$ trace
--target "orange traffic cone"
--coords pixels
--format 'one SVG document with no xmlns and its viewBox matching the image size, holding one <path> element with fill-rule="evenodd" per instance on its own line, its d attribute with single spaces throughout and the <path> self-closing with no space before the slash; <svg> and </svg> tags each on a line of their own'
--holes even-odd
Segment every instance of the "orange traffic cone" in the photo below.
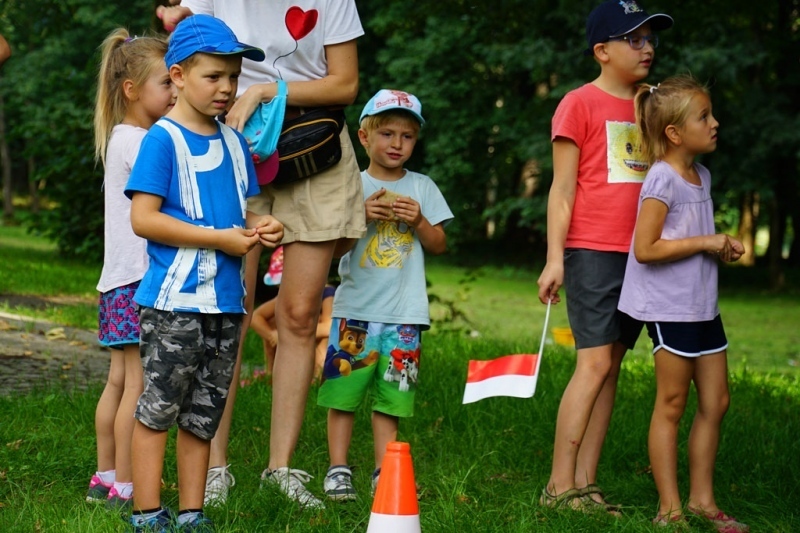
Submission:
<svg viewBox="0 0 800 533">
<path fill-rule="evenodd" d="M 409 444 L 401 442 L 389 442 L 387 446 L 387 452 L 382 462 L 380 476 L 373 504 L 367 533 L 420 533 L 419 509 L 416 492 L 416 487 Z"/>
</svg>

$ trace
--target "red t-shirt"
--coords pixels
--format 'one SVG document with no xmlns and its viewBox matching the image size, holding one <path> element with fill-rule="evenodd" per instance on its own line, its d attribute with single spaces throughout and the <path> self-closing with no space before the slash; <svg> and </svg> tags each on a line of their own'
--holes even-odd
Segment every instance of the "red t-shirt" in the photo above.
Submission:
<svg viewBox="0 0 800 533">
<path fill-rule="evenodd" d="M 640 138 L 636 127 L 633 101 L 615 97 L 589 83 L 568 93 L 559 104 L 552 120 L 552 140 L 561 137 L 572 140 L 580 148 L 576 194 L 565 246 L 603 251 L 629 252 L 637 214 L 638 196 L 649 166 L 642 156 Z"/>
</svg>

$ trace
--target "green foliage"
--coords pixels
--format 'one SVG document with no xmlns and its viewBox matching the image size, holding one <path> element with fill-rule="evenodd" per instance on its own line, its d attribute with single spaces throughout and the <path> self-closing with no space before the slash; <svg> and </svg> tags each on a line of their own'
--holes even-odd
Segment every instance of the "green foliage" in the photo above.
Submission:
<svg viewBox="0 0 800 533">
<path fill-rule="evenodd" d="M 508 248 L 543 244 L 547 191 L 552 177 L 550 119 L 560 99 L 568 91 L 595 78 L 599 69 L 592 59 L 583 57 L 585 17 L 598 0 L 500 0 L 490 3 L 471 0 L 420 0 L 413 3 L 390 0 L 358 3 L 366 35 L 360 38 L 361 92 L 348 114 L 352 134 L 362 105 L 382 86 L 408 90 L 420 96 L 428 122 L 409 167 L 432 175 L 457 215 L 447 232 L 453 249 L 485 238 L 487 220 L 496 224 L 495 237 Z M 800 226 L 800 191 L 796 180 L 800 150 L 800 71 L 795 67 L 800 51 L 798 0 L 763 2 L 728 0 L 658 2 L 643 2 L 651 13 L 665 10 L 675 18 L 675 26 L 663 35 L 649 81 L 656 82 L 672 74 L 690 72 L 711 86 L 715 114 L 722 124 L 718 151 L 705 158 L 715 179 L 714 194 L 727 230 L 736 228 L 742 192 L 756 192 L 764 205 L 755 224 L 784 226 L 789 216 Z M 104 3 L 97 0 L 42 0 L 32 10 L 29 2 L 6 0 L 0 8 L 0 27 L 16 52 L 4 67 L 2 85 L 15 169 L 23 169 L 28 158 L 35 162 L 35 179 L 44 181 L 43 195 L 59 203 L 56 211 L 41 215 L 36 226 L 56 239 L 64 253 L 100 257 L 102 220 L 101 173 L 91 158 L 91 114 L 98 45 L 111 28 L 125 24 L 138 33 L 150 26 L 154 1 Z M 533 160 L 539 169 L 533 194 L 523 195 L 525 165 Z M 366 164 L 363 152 L 358 150 L 362 167 Z"/>
<path fill-rule="evenodd" d="M 3 4 L 0 14 L 4 33 L 14 49 L 14 57 L 4 66 L 2 88 L 5 100 L 9 139 L 15 159 L 35 161 L 34 175 L 28 178 L 44 183 L 43 194 L 57 203 L 55 209 L 43 211 L 41 216 L 32 220 L 35 229 L 55 240 L 66 255 L 102 260 L 103 217 L 102 170 L 93 160 L 92 120 L 98 61 L 98 46 L 111 30 L 121 25 L 138 34 L 149 27 L 153 5 L 152 1 L 104 2 L 93 0 L 42 0 L 32 9 L 30 3 L 10 0 Z"/>
</svg>

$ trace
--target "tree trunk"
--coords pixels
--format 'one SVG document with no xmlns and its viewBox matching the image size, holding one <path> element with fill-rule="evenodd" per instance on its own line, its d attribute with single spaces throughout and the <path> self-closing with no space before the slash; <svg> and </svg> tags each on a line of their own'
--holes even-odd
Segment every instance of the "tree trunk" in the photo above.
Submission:
<svg viewBox="0 0 800 533">
<path fill-rule="evenodd" d="M 3 201 L 3 215 L 5 220 L 9 221 L 13 219 L 14 212 L 13 199 L 13 187 L 11 167 L 10 154 L 6 137 L 6 129 L 3 98 L 0 92 L 0 161 L 2 165 Z"/>
<path fill-rule="evenodd" d="M 740 211 L 741 215 L 739 223 L 738 234 L 741 241 L 745 249 L 745 253 L 738 262 L 745 266 L 753 266 L 755 263 L 755 221 L 757 217 L 757 195 L 752 192 L 747 192 L 742 195 Z"/>
<path fill-rule="evenodd" d="M 40 210 L 39 181 L 35 179 L 35 160 L 33 156 L 28 158 L 28 177 L 30 200 L 30 209 L 32 214 L 38 215 Z"/>
<path fill-rule="evenodd" d="M 774 290 L 782 289 L 785 284 L 785 277 L 782 265 L 782 247 L 783 241 L 782 237 L 784 224 L 786 219 L 777 197 L 773 197 L 770 203 L 770 213 L 769 238 L 770 240 L 767 252 L 769 267 L 771 287 Z"/>
</svg>

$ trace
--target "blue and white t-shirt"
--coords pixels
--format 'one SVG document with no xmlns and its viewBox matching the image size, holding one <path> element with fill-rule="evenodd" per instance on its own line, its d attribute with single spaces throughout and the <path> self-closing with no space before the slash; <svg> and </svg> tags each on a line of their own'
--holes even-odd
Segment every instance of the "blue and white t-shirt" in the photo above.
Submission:
<svg viewBox="0 0 800 533">
<path fill-rule="evenodd" d="M 143 140 L 125 192 L 131 198 L 136 191 L 163 197 L 161 212 L 180 220 L 197 226 L 221 229 L 245 227 L 246 199 L 259 193 L 255 172 L 245 139 L 233 129 L 221 124 L 216 134 L 208 136 L 195 133 L 168 119 L 162 118 L 149 131 Z M 133 299 L 140 305 L 162 310 L 207 313 L 244 313 L 244 257 L 234 257 L 215 249 L 176 247 L 148 240 L 149 267 Z"/>
<path fill-rule="evenodd" d="M 339 266 L 341 283 L 336 292 L 333 311 L 334 317 L 380 322 L 390 324 L 413 324 L 425 327 L 430 325 L 429 309 L 426 285 L 423 247 L 413 228 L 398 220 L 371 222 L 368 226 L 367 235 L 359 239 L 353 249 L 342 257 Z M 382 187 L 406 197 L 411 197 L 419 203 L 422 215 L 434 226 L 441 223 L 446 225 L 453 218 L 453 214 L 441 192 L 431 178 L 425 175 L 409 171 L 398 181 L 390 182 L 375 180 L 365 170 L 362 174 L 364 198 L 368 198 Z"/>
</svg>

